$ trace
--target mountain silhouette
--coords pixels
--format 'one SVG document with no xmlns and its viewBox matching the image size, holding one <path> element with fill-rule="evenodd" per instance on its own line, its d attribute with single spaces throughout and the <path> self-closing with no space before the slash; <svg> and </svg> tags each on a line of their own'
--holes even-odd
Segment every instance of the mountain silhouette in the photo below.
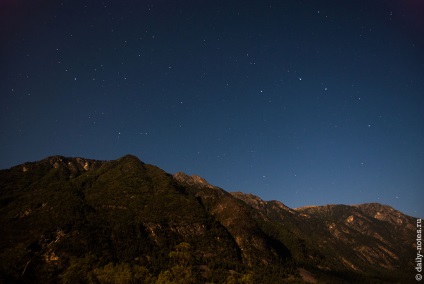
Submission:
<svg viewBox="0 0 424 284">
<path fill-rule="evenodd" d="M 311 206 L 292 209 L 277 201 L 265 201 L 254 195 L 240 192 L 231 193 L 210 184 L 203 178 L 179 173 L 172 175 L 155 166 L 143 163 L 135 156 L 127 155 L 119 159 L 108 161 L 54 156 L 35 162 L 30 162 L 0 171 L 0 282 L 5 283 L 316 283 L 404 283 L 412 282 L 413 274 L 416 232 L 416 219 L 385 205 L 377 204 Z"/>
</svg>

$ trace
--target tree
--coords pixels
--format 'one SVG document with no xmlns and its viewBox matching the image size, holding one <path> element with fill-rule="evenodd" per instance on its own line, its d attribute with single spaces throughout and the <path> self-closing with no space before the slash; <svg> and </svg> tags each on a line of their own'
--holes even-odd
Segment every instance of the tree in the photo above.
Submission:
<svg viewBox="0 0 424 284">
<path fill-rule="evenodd" d="M 170 259 L 175 263 L 173 264 L 179 265 L 184 267 L 188 266 L 188 264 L 191 258 L 191 251 L 190 253 L 191 248 L 190 244 L 185 242 L 183 242 L 175 246 L 174 250 L 169 253 L 169 255 Z"/>
<path fill-rule="evenodd" d="M 120 284 L 141 283 L 154 283 L 154 279 L 155 280 L 145 267 L 141 266 L 131 266 L 125 263 L 116 264 L 110 263 L 105 266 L 101 268 L 95 269 L 93 271 L 95 276 L 100 283 Z"/>
<path fill-rule="evenodd" d="M 192 257 L 190 252 L 191 248 L 190 244 L 183 242 L 176 246 L 175 246 L 174 250 L 169 253 L 169 257 L 172 261 L 174 265 L 171 269 L 161 272 L 156 283 L 157 284 L 187 284 L 196 283 L 196 280 L 192 270 L 192 266 L 189 264 Z"/>
</svg>

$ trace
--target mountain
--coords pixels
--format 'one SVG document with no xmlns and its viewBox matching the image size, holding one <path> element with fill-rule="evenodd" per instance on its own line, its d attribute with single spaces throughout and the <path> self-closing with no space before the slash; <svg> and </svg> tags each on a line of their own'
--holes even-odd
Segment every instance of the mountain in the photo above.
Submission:
<svg viewBox="0 0 424 284">
<path fill-rule="evenodd" d="M 409 283 L 413 274 L 416 232 L 416 220 L 388 206 L 374 203 L 350 206 L 334 205 L 307 207 L 291 209 L 278 201 L 264 201 L 256 196 L 239 192 L 230 193 L 209 183 L 199 176 L 189 176 L 183 173 L 169 174 L 157 167 L 142 162 L 136 157 L 128 155 L 116 160 L 105 161 L 55 156 L 36 162 L 25 163 L 0 172 L 0 283 L 318 283 Z"/>
<path fill-rule="evenodd" d="M 285 227 L 286 230 L 279 239 L 289 245 L 298 264 L 319 275 L 324 271 L 331 271 L 342 278 L 355 280 L 364 279 L 390 282 L 396 279 L 401 282 L 410 283 L 407 279 L 411 277 L 411 272 L 408 273 L 414 265 L 412 257 L 416 251 L 414 243 L 414 236 L 416 239 L 416 219 L 406 215 L 388 206 L 375 203 L 363 204 L 351 206 L 343 205 L 309 206 L 292 209 L 277 201 L 266 202 L 254 195 L 237 192 L 232 194 L 263 213 L 258 218 L 266 219 L 267 217 Z M 289 238 L 294 238 L 299 244 L 296 249 L 295 243 L 291 242 Z M 383 277 L 374 277 L 378 275 Z"/>
</svg>

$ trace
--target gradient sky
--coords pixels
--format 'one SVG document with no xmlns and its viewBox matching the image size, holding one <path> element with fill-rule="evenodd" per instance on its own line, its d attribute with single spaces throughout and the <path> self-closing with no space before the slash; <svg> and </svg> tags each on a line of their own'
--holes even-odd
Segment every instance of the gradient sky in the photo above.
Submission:
<svg viewBox="0 0 424 284">
<path fill-rule="evenodd" d="M 314 205 L 377 202 L 390 205 L 410 215 L 424 217 L 424 2 L 420 0 L 340 1 L 163 1 L 40 1 L 7 0 L 0 3 L 0 168 L 4 169 L 28 161 L 35 161 L 51 155 L 75 156 L 106 160 L 132 154 L 171 173 L 181 171 L 202 176 L 211 183 L 227 190 L 252 193 L 266 200 L 278 200 L 291 207 Z"/>
</svg>

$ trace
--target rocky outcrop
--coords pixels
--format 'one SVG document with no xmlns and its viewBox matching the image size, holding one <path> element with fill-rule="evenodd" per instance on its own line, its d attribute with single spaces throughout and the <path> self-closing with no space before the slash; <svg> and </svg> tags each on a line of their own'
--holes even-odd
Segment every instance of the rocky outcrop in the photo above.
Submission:
<svg viewBox="0 0 424 284">
<path fill-rule="evenodd" d="M 217 187 L 213 186 L 210 184 L 203 178 L 197 175 L 192 175 L 190 176 L 182 172 L 179 172 L 173 175 L 174 179 L 182 183 L 192 186 L 198 186 L 204 188 L 204 187 L 209 188 L 215 188 Z"/>
<path fill-rule="evenodd" d="M 365 270 L 361 266 L 361 262 L 375 265 L 377 267 L 394 271 L 398 269 L 404 269 L 409 265 L 413 265 L 412 260 L 407 257 L 406 251 L 412 251 L 414 244 L 414 238 L 415 230 L 414 225 L 415 219 L 400 212 L 389 206 L 375 203 L 362 204 L 350 206 L 344 205 L 333 205 L 306 207 L 295 209 L 300 213 L 307 215 L 313 220 L 318 220 L 324 224 L 326 229 L 332 236 L 336 245 L 348 248 L 348 252 L 352 255 L 351 259 L 356 259 L 356 270 Z"/>
<path fill-rule="evenodd" d="M 299 239 L 309 239 L 306 235 L 312 236 L 315 240 L 314 242 L 318 248 L 318 252 L 311 248 L 306 247 L 305 256 L 308 260 L 316 259 L 316 255 L 320 250 L 323 255 L 333 252 L 332 260 L 341 263 L 348 269 L 360 272 L 369 270 L 369 265 L 392 271 L 399 269 L 406 269 L 407 263 L 412 266 L 412 261 L 404 252 L 413 250 L 415 227 L 415 219 L 400 212 L 389 206 L 373 203 L 349 206 L 343 205 L 308 206 L 292 209 L 277 201 L 264 201 L 255 195 L 236 192 L 231 194 L 262 213 L 256 216 L 265 221 L 269 219 L 281 224 Z M 343 248 L 344 254 L 339 253 L 336 248 Z"/>
<path fill-rule="evenodd" d="M 87 171 L 91 169 L 95 169 L 102 165 L 104 161 L 95 160 L 76 157 L 77 158 L 68 158 L 61 156 L 51 156 L 40 161 L 34 162 L 27 162 L 23 164 L 18 166 L 22 172 L 27 172 L 42 167 L 46 168 L 50 167 L 56 169 L 63 169 L 67 171 L 72 174 L 78 174 Z"/>
</svg>

